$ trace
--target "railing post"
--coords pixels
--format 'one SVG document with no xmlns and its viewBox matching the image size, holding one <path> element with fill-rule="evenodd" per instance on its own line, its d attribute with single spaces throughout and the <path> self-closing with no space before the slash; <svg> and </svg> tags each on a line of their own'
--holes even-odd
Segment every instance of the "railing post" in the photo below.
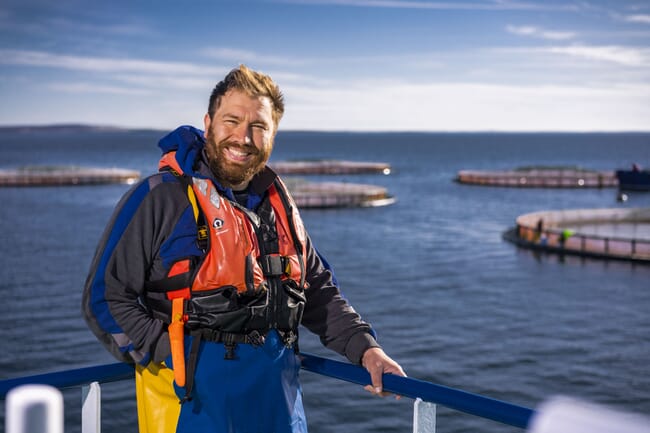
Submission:
<svg viewBox="0 0 650 433">
<path fill-rule="evenodd" d="M 82 386 L 82 427 L 81 429 L 82 433 L 101 433 L 101 389 L 98 382 L 93 382 L 89 385 Z"/>
<path fill-rule="evenodd" d="M 58 389 L 47 385 L 24 385 L 13 389 L 7 393 L 5 418 L 6 433 L 63 433 L 63 398 L 61 393 Z"/>
<path fill-rule="evenodd" d="M 434 403 L 426 402 L 419 398 L 416 398 L 414 402 L 413 421 L 413 433 L 436 433 L 436 406 Z"/>
</svg>

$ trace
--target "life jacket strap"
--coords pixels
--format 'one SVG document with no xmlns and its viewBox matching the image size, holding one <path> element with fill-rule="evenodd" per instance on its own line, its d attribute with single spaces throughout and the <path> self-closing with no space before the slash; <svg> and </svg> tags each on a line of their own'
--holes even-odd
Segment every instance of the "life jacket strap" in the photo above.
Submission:
<svg viewBox="0 0 650 433">
<path fill-rule="evenodd" d="M 265 338 L 259 331 L 254 330 L 246 334 L 234 333 L 205 328 L 190 331 L 191 336 L 199 336 L 205 341 L 222 343 L 227 344 L 235 344 L 239 343 L 248 344 L 255 346 L 261 346 L 265 343 Z"/>
<path fill-rule="evenodd" d="M 167 165 L 162 167 L 173 174 L 185 188 L 189 203 L 192 206 L 194 218 L 197 226 L 197 247 L 205 252 L 208 246 L 208 228 L 205 221 L 205 217 L 198 204 L 196 196 L 193 189 L 191 177 L 187 175 L 180 173 L 170 166 Z"/>
<path fill-rule="evenodd" d="M 192 393 L 198 356 L 198 355 L 202 338 L 200 334 L 199 335 L 195 335 L 190 349 L 186 370 L 185 396 L 180 400 L 180 405 L 186 402 L 192 400 L 191 393 Z"/>
</svg>

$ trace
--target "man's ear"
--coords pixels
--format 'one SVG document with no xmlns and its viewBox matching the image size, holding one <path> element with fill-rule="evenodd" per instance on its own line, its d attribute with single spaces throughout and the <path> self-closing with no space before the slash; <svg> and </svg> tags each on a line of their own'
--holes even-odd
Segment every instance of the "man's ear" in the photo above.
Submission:
<svg viewBox="0 0 650 433">
<path fill-rule="evenodd" d="M 204 137 L 207 138 L 208 131 L 210 130 L 212 120 L 209 114 L 210 113 L 206 113 L 204 117 Z"/>
</svg>

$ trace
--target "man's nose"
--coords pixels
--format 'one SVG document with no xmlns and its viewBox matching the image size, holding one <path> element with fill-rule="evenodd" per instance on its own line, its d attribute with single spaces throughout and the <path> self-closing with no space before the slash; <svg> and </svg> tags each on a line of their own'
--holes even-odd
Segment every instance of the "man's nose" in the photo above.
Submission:
<svg viewBox="0 0 650 433">
<path fill-rule="evenodd" d="M 237 142 L 242 144 L 246 144 L 246 145 L 251 143 L 251 136 L 252 128 L 244 122 L 243 122 L 238 125 L 233 132 L 233 137 Z"/>
</svg>

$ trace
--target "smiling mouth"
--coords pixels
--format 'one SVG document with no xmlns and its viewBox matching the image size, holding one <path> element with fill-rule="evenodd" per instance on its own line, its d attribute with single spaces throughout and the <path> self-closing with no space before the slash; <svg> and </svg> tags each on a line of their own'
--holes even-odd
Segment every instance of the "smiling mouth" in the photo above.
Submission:
<svg viewBox="0 0 650 433">
<path fill-rule="evenodd" d="M 248 161 L 253 157 L 254 153 L 244 150 L 240 148 L 230 147 L 226 147 L 224 150 L 224 155 L 228 160 L 239 163 L 244 163 Z"/>
</svg>

